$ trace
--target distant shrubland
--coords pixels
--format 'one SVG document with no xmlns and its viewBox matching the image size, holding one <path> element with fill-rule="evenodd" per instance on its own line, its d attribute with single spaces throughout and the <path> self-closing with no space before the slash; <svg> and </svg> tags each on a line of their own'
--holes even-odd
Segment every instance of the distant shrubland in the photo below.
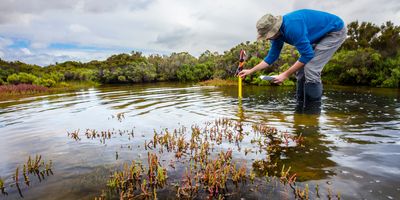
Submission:
<svg viewBox="0 0 400 200">
<path fill-rule="evenodd" d="M 270 46 L 268 41 L 242 43 L 221 54 L 207 50 L 197 58 L 186 52 L 174 53 L 167 55 L 156 55 L 145 56 L 138 52 L 132 52 L 128 54 L 113 55 L 103 61 L 93 61 L 85 63 L 69 61 L 43 67 L 19 62 L 8 62 L 0 59 L 0 85 L 30 84 L 47 87 L 68 86 L 70 82 L 89 82 L 106 84 L 137 83 L 163 81 L 172 81 L 195 82 L 213 79 L 232 79 L 238 64 L 238 57 L 241 49 L 245 49 L 249 57 L 244 68 L 249 68 L 260 62 L 267 54 Z M 362 85 L 380 87 L 399 87 L 400 73 L 400 27 L 388 22 L 380 26 L 367 22 L 360 23 L 356 21 L 348 24 L 348 38 L 332 59 L 325 67 L 323 71 L 323 81 L 327 84 L 356 85 Z M 292 46 L 285 45 L 279 59 L 272 67 L 246 78 L 245 82 L 249 84 L 265 85 L 270 83 L 257 79 L 260 74 L 278 74 L 286 69 L 297 60 L 299 54 Z M 292 77 L 283 84 L 292 86 L 296 80 Z"/>
</svg>

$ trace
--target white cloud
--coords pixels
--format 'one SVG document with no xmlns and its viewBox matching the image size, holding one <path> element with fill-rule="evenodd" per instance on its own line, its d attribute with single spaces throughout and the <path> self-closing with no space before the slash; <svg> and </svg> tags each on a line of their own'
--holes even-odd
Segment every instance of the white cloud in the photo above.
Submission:
<svg viewBox="0 0 400 200">
<path fill-rule="evenodd" d="M 28 55 L 32 55 L 31 51 L 27 48 L 22 48 L 20 49 L 23 54 Z"/>
<path fill-rule="evenodd" d="M 32 43 L 31 43 L 30 47 L 34 49 L 42 49 L 47 47 L 48 45 L 49 44 L 38 42 L 34 42 Z"/>
<path fill-rule="evenodd" d="M 356 20 L 369 21 L 380 24 L 388 20 L 392 21 L 396 24 L 400 24 L 400 1 L 396 0 L 347 0 L 325 1 L 311 0 L 251 1 L 229 0 L 220 1 L 210 0 L 195 1 L 191 0 L 123 0 L 119 1 L 99 0 L 74 0 L 68 1 L 38 0 L 24 1 L 2 0 L 0 11 L 0 50 L 4 53 L 3 57 L 18 59 L 35 63 L 45 63 L 48 57 L 54 56 L 56 60 L 63 58 L 82 60 L 101 58 L 103 59 L 107 57 L 106 53 L 116 53 L 122 51 L 137 51 L 157 53 L 168 53 L 176 51 L 186 51 L 194 55 L 198 55 L 206 50 L 222 52 L 241 42 L 255 40 L 256 35 L 255 24 L 259 17 L 268 12 L 277 15 L 281 15 L 299 8 L 311 8 L 331 12 L 340 16 L 347 22 Z M 22 38 L 30 41 L 29 51 L 33 54 L 27 59 L 22 52 L 15 52 L 11 49 L 6 49 L 10 44 L 9 38 Z M 72 44 L 79 46 L 88 46 L 111 50 L 103 50 L 96 54 L 94 50 L 78 49 L 57 52 L 47 46 L 53 43 Z M 33 57 L 38 56 L 38 62 Z M 59 53 L 64 53 L 65 57 Z"/>
<path fill-rule="evenodd" d="M 19 49 L 6 49 L 6 51 L 0 51 L 0 58 L 4 60 L 14 61 L 18 60 L 22 60 L 27 63 L 36 64 L 42 66 L 44 66 L 58 62 L 63 62 L 69 60 L 79 61 L 83 62 L 87 62 L 93 60 L 104 60 L 109 56 L 113 54 L 122 53 L 121 51 L 111 50 L 68 50 L 36 49 L 32 51 L 26 48 Z"/>
<path fill-rule="evenodd" d="M 12 40 L 6 38 L 0 37 L 0 49 L 1 49 L 5 48 L 13 43 Z"/>
<path fill-rule="evenodd" d="M 90 32 L 88 28 L 84 26 L 77 24 L 72 24 L 69 26 L 69 30 L 74 33 L 86 33 Z"/>
</svg>

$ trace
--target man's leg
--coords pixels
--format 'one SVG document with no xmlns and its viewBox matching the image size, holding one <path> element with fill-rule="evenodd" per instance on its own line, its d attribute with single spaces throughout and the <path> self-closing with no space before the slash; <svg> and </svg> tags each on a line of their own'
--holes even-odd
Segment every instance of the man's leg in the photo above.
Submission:
<svg viewBox="0 0 400 200">
<path fill-rule="evenodd" d="M 301 113 L 303 109 L 304 105 L 304 87 L 305 81 L 304 68 L 302 68 L 296 72 L 297 83 L 296 84 L 296 112 L 297 112 Z"/>
<path fill-rule="evenodd" d="M 305 80 L 304 89 L 304 95 L 305 107 L 310 106 L 308 105 L 315 104 L 312 106 L 317 106 L 321 104 L 322 91 L 321 72 L 326 63 L 327 63 L 336 51 L 339 48 L 346 38 L 347 29 L 343 28 L 342 30 L 335 32 L 328 33 L 316 46 L 314 50 L 314 58 L 307 63 L 304 67 Z"/>
</svg>

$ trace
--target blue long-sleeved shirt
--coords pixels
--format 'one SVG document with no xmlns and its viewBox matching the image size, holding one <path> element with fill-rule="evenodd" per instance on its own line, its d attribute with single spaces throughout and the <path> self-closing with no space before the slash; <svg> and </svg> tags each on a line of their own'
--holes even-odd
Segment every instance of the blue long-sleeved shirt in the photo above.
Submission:
<svg viewBox="0 0 400 200">
<path fill-rule="evenodd" d="M 263 60 L 269 64 L 271 64 L 277 60 L 279 56 L 284 43 L 285 42 L 292 45 L 296 47 L 299 52 L 301 56 L 299 59 L 299 61 L 305 64 L 311 60 L 314 56 L 314 52 L 312 44 L 316 43 L 326 35 L 327 33 L 341 30 L 344 26 L 344 21 L 337 16 L 329 13 L 320 11 L 305 9 L 301 10 L 298 10 L 287 14 L 283 16 L 283 21 L 280 29 L 281 35 L 280 37 L 274 40 L 271 40 L 271 46 L 270 50 L 268 54 Z"/>
</svg>

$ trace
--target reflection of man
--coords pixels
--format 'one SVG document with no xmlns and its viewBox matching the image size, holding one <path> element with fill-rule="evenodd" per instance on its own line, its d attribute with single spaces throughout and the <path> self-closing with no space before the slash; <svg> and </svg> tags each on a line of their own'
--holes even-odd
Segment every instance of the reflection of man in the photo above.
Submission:
<svg viewBox="0 0 400 200">
<path fill-rule="evenodd" d="M 296 71 L 297 83 L 296 97 L 299 105 L 305 105 L 310 102 L 320 102 L 322 94 L 321 72 L 324 66 L 330 59 L 334 53 L 341 45 L 344 41 L 346 37 L 346 28 L 342 20 L 338 16 L 324 12 L 312 10 L 299 10 L 287 14 L 283 16 L 275 16 L 268 14 L 264 15 L 257 23 L 258 39 L 266 39 L 271 40 L 271 47 L 269 52 L 263 61 L 251 69 L 241 71 L 238 75 L 242 78 L 256 71 L 266 68 L 279 58 L 282 47 L 285 42 L 296 47 L 301 56 L 297 62 L 292 65 L 289 69 L 275 77 L 273 81 L 278 84 L 282 82 Z"/>
<path fill-rule="evenodd" d="M 289 158 L 287 165 L 292 166 L 293 170 L 298 173 L 300 181 L 307 180 L 315 180 L 326 179 L 330 175 L 334 175 L 333 171 L 328 169 L 333 167 L 337 164 L 328 158 L 331 156 L 330 154 L 329 144 L 332 142 L 324 140 L 324 135 L 321 134 L 320 127 L 320 115 L 308 115 L 300 114 L 296 113 L 293 117 L 293 133 L 297 135 L 301 134 L 304 138 L 303 144 L 306 148 L 302 150 L 298 150 L 297 148 L 287 150 L 287 155 Z"/>
</svg>

